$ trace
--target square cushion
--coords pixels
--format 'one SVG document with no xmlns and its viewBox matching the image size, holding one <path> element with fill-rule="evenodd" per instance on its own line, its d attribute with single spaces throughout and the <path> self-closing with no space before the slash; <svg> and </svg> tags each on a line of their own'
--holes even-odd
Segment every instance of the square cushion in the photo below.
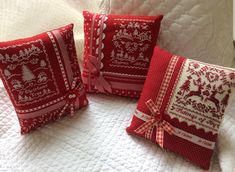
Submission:
<svg viewBox="0 0 235 172">
<path fill-rule="evenodd" d="M 209 64 L 174 55 L 156 46 L 152 59 L 144 87 L 131 123 L 127 130 L 128 133 L 134 134 L 148 139 L 160 145 L 161 147 L 178 153 L 205 169 L 209 168 L 211 158 L 217 137 L 220 124 L 232 93 L 234 93 L 235 75 L 235 70 L 219 66 Z"/>
<path fill-rule="evenodd" d="M 27 133 L 31 130 L 36 128 L 45 123 L 56 120 L 61 117 L 67 114 L 73 115 L 75 110 L 87 105 L 87 99 L 84 91 L 84 87 L 81 78 L 80 70 L 77 59 L 73 35 L 73 24 L 72 24 L 50 31 L 28 38 L 20 39 L 12 41 L 0 43 L 0 76 L 11 100 L 19 119 L 22 134 Z"/>
<path fill-rule="evenodd" d="M 126 16 L 116 15 L 94 14 L 86 11 L 83 12 L 84 20 L 84 32 L 85 36 L 84 49 L 83 79 L 87 92 L 93 92 L 106 93 L 132 97 L 139 97 L 141 91 L 146 77 L 150 61 L 158 35 L 162 18 L 162 15 L 156 16 Z"/>
</svg>

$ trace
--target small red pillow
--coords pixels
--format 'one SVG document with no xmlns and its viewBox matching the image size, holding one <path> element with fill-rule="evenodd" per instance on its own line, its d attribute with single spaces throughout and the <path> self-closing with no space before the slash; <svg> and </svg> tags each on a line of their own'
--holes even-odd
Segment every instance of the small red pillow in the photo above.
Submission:
<svg viewBox="0 0 235 172">
<path fill-rule="evenodd" d="M 131 97 L 139 97 L 141 91 L 146 77 L 150 61 L 158 35 L 161 21 L 163 17 L 162 15 L 158 16 L 127 16 L 113 15 L 95 14 L 85 11 L 87 12 L 83 12 L 84 20 L 84 30 L 85 36 L 84 49 L 83 80 L 87 91 L 92 92 L 107 93 Z"/>
<path fill-rule="evenodd" d="M 219 127 L 231 94 L 234 90 L 235 78 L 235 70 L 219 66 L 208 64 L 174 55 L 157 47 L 156 46 L 150 66 L 150 67 L 138 105 L 133 117 L 130 127 L 127 128 L 127 132 L 133 134 L 146 138 L 158 144 L 162 147 L 180 154 L 205 169 L 209 169 L 210 161 L 218 133 Z"/>
<path fill-rule="evenodd" d="M 14 106 L 19 119 L 22 134 L 28 133 L 31 130 L 51 121 L 53 121 L 69 113 L 73 115 L 75 110 L 87 105 L 87 99 L 84 91 L 84 87 L 81 78 L 80 70 L 77 59 L 73 35 L 73 24 L 40 34 L 33 37 L 0 43 L 0 76 Z"/>
</svg>

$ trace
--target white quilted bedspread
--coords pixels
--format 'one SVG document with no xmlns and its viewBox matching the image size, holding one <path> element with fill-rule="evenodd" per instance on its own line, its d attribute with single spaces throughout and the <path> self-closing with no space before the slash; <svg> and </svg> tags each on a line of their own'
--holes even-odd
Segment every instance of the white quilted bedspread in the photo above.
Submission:
<svg viewBox="0 0 235 172">
<path fill-rule="evenodd" d="M 57 171 L 128 171 L 139 171 L 172 172 L 200 171 L 202 170 L 173 153 L 163 150 L 159 147 L 145 140 L 128 135 L 125 130 L 129 123 L 137 101 L 131 99 L 114 96 L 96 95 L 88 95 L 90 102 L 89 106 L 78 112 L 74 119 L 67 118 L 39 129 L 27 135 L 22 136 L 19 132 L 18 119 L 0 83 L 0 171 Z M 70 0 L 25 1 L 19 0 L 1 0 L 0 17 L 0 41 L 8 40 L 32 35 L 67 24 L 71 22 L 75 23 L 75 37 L 79 59 L 81 63 L 83 45 L 82 10 L 89 10 L 95 12 L 123 14 L 143 14 L 156 15 L 162 12 L 165 16 L 159 40 L 161 46 L 175 53 L 204 61 L 230 66 L 234 56 L 234 51 L 232 45 L 232 0 L 213 0 L 209 1 L 201 0 L 128 0 L 124 1 L 118 0 L 98 0 L 94 1 Z M 210 171 L 235 171 L 235 115 L 235 101 L 230 107 L 221 126 L 221 130 L 212 163 Z"/>
</svg>

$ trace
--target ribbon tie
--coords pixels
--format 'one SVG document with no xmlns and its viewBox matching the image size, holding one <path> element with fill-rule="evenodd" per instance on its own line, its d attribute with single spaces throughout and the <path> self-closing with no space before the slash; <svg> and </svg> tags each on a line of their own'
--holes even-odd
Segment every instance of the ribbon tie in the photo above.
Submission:
<svg viewBox="0 0 235 172">
<path fill-rule="evenodd" d="M 90 74 L 92 74 L 94 76 L 94 80 L 95 86 L 99 92 L 105 93 L 107 91 L 109 93 L 113 92 L 112 91 L 110 83 L 109 83 L 105 80 L 103 76 L 100 72 L 100 69 L 98 61 L 96 57 L 91 55 L 89 56 L 88 65 L 89 75 L 88 84 L 90 88 L 91 84 L 91 78 Z"/>
<path fill-rule="evenodd" d="M 79 77 L 75 77 L 72 83 L 71 88 L 68 92 L 65 99 L 66 101 L 66 103 L 61 111 L 59 115 L 59 119 L 64 113 L 65 111 L 69 106 L 70 110 L 70 115 L 71 117 L 74 116 L 75 108 L 75 104 L 77 99 L 80 95 L 80 90 L 81 88 L 79 84 L 77 84 L 78 78 Z"/>
<path fill-rule="evenodd" d="M 166 121 L 164 120 L 162 120 L 162 116 L 159 110 L 159 107 L 154 103 L 152 99 L 151 99 L 147 101 L 146 100 L 146 105 L 150 111 L 151 113 L 151 117 L 147 118 L 149 119 L 134 131 L 138 133 L 139 134 L 145 134 L 145 136 L 146 138 L 151 140 L 152 138 L 153 130 L 156 125 L 156 141 L 163 149 L 164 131 L 165 131 L 169 133 L 171 136 L 174 132 L 174 127 Z"/>
</svg>

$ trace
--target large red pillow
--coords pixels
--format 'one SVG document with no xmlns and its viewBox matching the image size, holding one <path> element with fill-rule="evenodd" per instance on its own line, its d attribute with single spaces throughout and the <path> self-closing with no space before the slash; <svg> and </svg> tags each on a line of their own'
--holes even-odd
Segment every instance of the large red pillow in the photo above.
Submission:
<svg viewBox="0 0 235 172">
<path fill-rule="evenodd" d="M 71 24 L 66 26 L 50 31 L 28 38 L 20 39 L 12 41 L 0 43 L 0 76 L 11 100 L 19 119 L 22 134 L 27 133 L 31 130 L 51 121 L 56 120 L 67 114 L 73 115 L 75 110 L 88 104 L 81 78 L 80 70 L 77 59 L 73 35 L 73 24 Z"/>
<path fill-rule="evenodd" d="M 148 139 L 158 144 L 163 148 L 173 151 L 182 155 L 196 164 L 205 169 L 209 168 L 211 158 L 217 137 L 220 124 L 223 118 L 225 110 L 232 92 L 234 93 L 235 75 L 235 70 L 219 66 L 209 64 L 174 55 L 156 46 L 144 87 L 131 123 L 127 130 L 128 133 L 134 134 Z"/>
<path fill-rule="evenodd" d="M 161 21 L 163 17 L 162 15 L 158 16 L 126 16 L 116 15 L 94 14 L 87 11 L 83 12 L 84 20 L 84 35 L 85 33 L 84 52 L 83 79 L 87 92 L 93 92 L 106 93 L 132 97 L 139 97 L 141 91 L 146 77 L 150 61 L 158 35 Z"/>
</svg>

